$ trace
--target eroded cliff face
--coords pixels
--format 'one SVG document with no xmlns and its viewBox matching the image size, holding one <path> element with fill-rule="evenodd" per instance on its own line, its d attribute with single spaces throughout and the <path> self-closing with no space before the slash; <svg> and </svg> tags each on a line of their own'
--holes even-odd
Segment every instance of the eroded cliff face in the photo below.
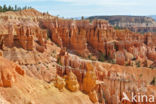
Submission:
<svg viewBox="0 0 156 104">
<path fill-rule="evenodd" d="M 140 67 L 142 68 L 131 67 L 121 66 L 116 64 L 102 63 L 97 61 L 93 61 L 82 59 L 77 56 L 69 54 L 65 52 L 64 54 L 60 54 L 58 57 L 58 63 L 61 64 L 57 66 L 57 74 L 61 76 L 62 77 L 66 75 L 68 75 L 68 73 L 72 71 L 77 77 L 80 86 L 80 90 L 89 95 L 91 100 L 95 103 L 95 102 L 99 102 L 103 104 L 121 104 L 119 103 L 127 104 L 132 103 L 127 101 L 122 101 L 123 96 L 123 92 L 127 94 L 130 97 L 131 93 L 138 94 L 144 94 L 148 95 L 155 94 L 152 96 L 155 96 L 156 92 L 154 89 L 155 85 L 151 84 L 156 75 L 156 70 L 152 70 L 148 68 Z M 150 88 L 151 89 L 153 90 L 151 92 Z M 131 104 L 135 104 L 134 102 Z"/>
<path fill-rule="evenodd" d="M 11 15 L 5 14 L 1 14 L 2 26 L 0 38 L 0 48 L 5 51 L 8 47 L 11 48 L 13 47 L 22 48 L 28 51 L 33 51 L 35 50 L 42 53 L 46 50 L 47 46 L 47 40 L 51 38 L 51 40 L 61 47 L 66 47 L 70 53 L 74 53 L 83 57 L 88 58 L 94 60 L 107 61 L 112 63 L 116 63 L 120 65 L 141 66 L 150 67 L 156 60 L 156 35 L 149 33 L 143 35 L 132 32 L 128 30 L 116 30 L 111 26 L 110 26 L 108 22 L 103 20 L 95 20 L 91 22 L 87 20 L 70 20 L 62 19 L 45 14 L 39 13 L 38 11 L 32 10 L 31 13 L 29 10 L 18 12 Z"/>
<path fill-rule="evenodd" d="M 2 88 L 2 99 L 9 103 L 14 104 L 14 99 L 12 92 L 16 92 L 19 98 L 15 99 L 16 100 L 23 104 L 24 101 L 36 104 L 51 104 L 51 102 L 58 103 L 68 103 L 88 104 L 92 103 L 113 104 L 120 104 L 123 97 L 123 92 L 130 94 L 129 92 L 140 93 L 149 95 L 152 94 L 156 96 L 155 86 L 156 80 L 155 78 L 156 74 L 155 69 L 154 71 L 156 60 L 156 36 L 149 33 L 143 35 L 132 32 L 128 30 L 115 30 L 109 25 L 107 21 L 97 20 L 91 22 L 84 20 L 79 21 L 62 19 L 48 15 L 48 14 L 41 13 L 33 9 L 17 12 L 8 12 L 0 14 L 1 25 L 0 26 L 0 55 L 16 63 L 15 67 L 11 67 L 13 64 L 8 64 L 8 68 L 1 68 L 1 78 L 0 85 Z M 10 63 L 4 59 L 0 60 L 3 61 L 5 67 L 7 66 L 6 63 Z M 11 87 L 11 90 L 8 91 L 5 87 Z M 19 90 L 12 88 L 12 86 L 19 88 Z M 21 94 L 21 92 L 26 93 L 26 96 Z M 60 97 L 65 97 L 61 102 Z M 9 95 L 5 95 L 5 93 L 9 93 Z M 149 67 L 153 69 L 146 68 L 144 67 Z M 19 77 L 16 77 L 16 73 Z M 32 97 L 32 100 L 28 99 Z M 124 101 L 123 102 L 127 103 L 129 102 Z"/>
<path fill-rule="evenodd" d="M 88 96 L 79 91 L 75 92 L 72 92 L 72 93 L 66 89 L 63 90 L 65 91 L 60 92 L 54 85 L 51 81 L 51 83 L 46 83 L 45 81 L 36 79 L 31 77 L 27 76 L 22 68 L 18 65 L 14 63 L 7 60 L 0 56 L 0 103 L 3 104 L 61 104 L 65 103 L 66 104 L 72 103 L 73 104 L 94 104 L 90 101 Z"/>
<path fill-rule="evenodd" d="M 23 11 L 15 12 L 11 12 L 1 13 L 0 16 L 1 25 L 0 26 L 0 49 L 3 56 L 4 57 L 19 64 L 22 68 L 26 70 L 26 73 L 30 76 L 35 78 L 42 79 L 48 82 L 54 80 L 56 75 L 56 67 L 55 69 L 56 60 L 55 58 L 60 49 L 61 48 L 57 47 L 53 42 L 52 43 L 48 37 L 48 32 L 47 30 L 40 27 L 40 20 L 54 18 L 54 17 L 47 14 L 41 13 L 33 9 L 28 9 Z"/>
<path fill-rule="evenodd" d="M 154 62 L 156 61 L 156 54 L 155 47 L 156 49 L 156 44 L 155 39 L 156 41 L 156 35 L 153 35 L 149 33 L 143 35 L 132 32 L 128 30 L 116 30 L 111 27 L 106 21 L 100 20 L 95 20 L 91 23 L 90 24 L 88 20 L 77 21 L 56 19 L 49 21 L 42 21 L 42 23 L 41 23 L 45 28 L 49 29 L 51 35 L 51 39 L 57 44 L 62 47 L 66 47 L 69 52 L 75 53 L 86 58 L 89 58 L 94 60 L 98 59 L 103 61 L 107 61 L 121 65 L 139 66 L 143 66 L 148 67 Z"/>
<path fill-rule="evenodd" d="M 146 33 L 147 32 L 156 32 L 156 24 L 155 20 L 151 17 L 143 16 L 93 16 L 86 18 L 90 20 L 99 19 L 103 19 L 109 21 L 110 24 L 117 29 L 124 29 L 128 28 L 130 30 L 134 32 Z"/>
</svg>

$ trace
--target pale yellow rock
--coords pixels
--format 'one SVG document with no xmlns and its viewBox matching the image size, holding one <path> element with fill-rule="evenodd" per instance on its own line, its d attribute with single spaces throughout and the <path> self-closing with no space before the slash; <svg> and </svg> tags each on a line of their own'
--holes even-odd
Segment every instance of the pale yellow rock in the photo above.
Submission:
<svg viewBox="0 0 156 104">
<path fill-rule="evenodd" d="M 68 89 L 73 92 L 74 92 L 79 90 L 79 82 L 78 84 L 77 78 L 73 72 L 69 72 L 67 76 L 66 77 L 66 85 L 67 89 Z"/>
<path fill-rule="evenodd" d="M 93 90 L 94 90 L 94 89 L 96 86 L 96 76 L 93 65 L 89 63 L 88 62 L 86 66 L 87 70 L 86 74 L 83 80 L 83 88 L 84 92 L 88 93 Z"/>
<path fill-rule="evenodd" d="M 55 84 L 55 87 L 59 89 L 61 91 L 64 89 L 65 85 L 66 84 L 64 79 L 58 76 L 56 76 L 56 80 L 54 86 Z"/>
<path fill-rule="evenodd" d="M 98 99 L 96 91 L 94 91 L 96 90 L 92 91 L 88 94 L 91 101 L 94 103 L 98 102 Z"/>
</svg>

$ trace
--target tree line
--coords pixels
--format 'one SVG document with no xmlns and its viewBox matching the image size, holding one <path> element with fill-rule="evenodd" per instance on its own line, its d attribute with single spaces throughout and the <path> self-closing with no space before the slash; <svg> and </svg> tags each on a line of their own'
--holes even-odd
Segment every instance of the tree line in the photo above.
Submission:
<svg viewBox="0 0 156 104">
<path fill-rule="evenodd" d="M 0 12 L 13 11 L 18 11 L 27 9 L 31 9 L 33 7 L 29 6 L 19 7 L 17 5 L 13 6 L 9 5 L 8 7 L 5 3 L 2 7 L 0 4 Z"/>
</svg>

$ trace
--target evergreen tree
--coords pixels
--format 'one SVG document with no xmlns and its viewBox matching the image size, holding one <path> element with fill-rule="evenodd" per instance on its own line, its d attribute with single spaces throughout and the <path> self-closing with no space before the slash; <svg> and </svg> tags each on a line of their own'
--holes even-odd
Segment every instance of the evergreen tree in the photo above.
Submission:
<svg viewBox="0 0 156 104">
<path fill-rule="evenodd" d="M 3 5 L 3 12 L 6 12 L 7 10 L 7 6 L 5 5 L 7 4 Z"/>
<path fill-rule="evenodd" d="M 15 5 L 15 9 L 13 10 L 17 11 L 17 5 Z"/>
<path fill-rule="evenodd" d="M 12 8 L 9 4 L 8 11 L 12 11 Z"/>
<path fill-rule="evenodd" d="M 18 6 L 17 11 L 20 11 L 21 9 L 21 7 L 19 7 Z"/>
<path fill-rule="evenodd" d="M 27 6 L 26 6 L 21 9 L 24 10 L 28 8 Z"/>
<path fill-rule="evenodd" d="M 16 4 L 13 8 L 10 4 L 7 8 L 6 4 L 2 6 L 0 6 L 0 12 L 13 11 L 17 11 L 33 8 L 30 6 L 31 7 L 24 6 L 23 8 L 19 7 L 18 7 Z"/>
<path fill-rule="evenodd" d="M 15 8 L 11 7 L 11 11 L 14 11 L 14 9 Z"/>
<path fill-rule="evenodd" d="M 84 16 L 83 17 L 82 15 L 81 20 L 84 20 Z"/>
<path fill-rule="evenodd" d="M 0 12 L 4 11 L 1 9 L 3 9 L 1 5 L 0 8 Z"/>
<path fill-rule="evenodd" d="M 28 9 L 32 9 L 31 5 L 30 7 L 29 5 Z"/>
</svg>

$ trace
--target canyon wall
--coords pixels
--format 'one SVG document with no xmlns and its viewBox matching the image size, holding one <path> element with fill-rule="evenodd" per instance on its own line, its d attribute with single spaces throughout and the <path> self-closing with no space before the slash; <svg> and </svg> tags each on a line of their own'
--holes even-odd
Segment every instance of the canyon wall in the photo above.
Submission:
<svg viewBox="0 0 156 104">
<path fill-rule="evenodd" d="M 0 55 L 14 62 L 18 65 L 20 65 L 15 68 L 10 67 L 5 69 L 13 69 L 13 71 L 4 71 L 5 67 L 0 69 L 2 73 L 0 73 L 1 78 L 0 85 L 4 93 L 9 92 L 4 87 L 10 87 L 17 82 L 17 86 L 21 90 L 22 85 L 27 90 L 29 86 L 24 86 L 25 82 L 35 87 L 29 87 L 36 90 L 34 90 L 35 94 L 41 89 L 37 86 L 47 87 L 40 90 L 48 94 L 48 99 L 45 98 L 46 95 L 40 96 L 36 95 L 38 98 L 43 97 L 42 103 L 50 104 L 51 103 L 46 101 L 54 101 L 59 103 L 63 103 L 58 101 L 58 97 L 65 97 L 67 100 L 63 99 L 66 103 L 70 103 L 70 101 L 73 97 L 77 99 L 71 100 L 71 103 L 75 101 L 83 104 L 92 103 L 111 104 L 130 103 L 126 101 L 122 101 L 123 96 L 123 92 L 127 93 L 129 97 L 131 92 L 145 94 L 149 95 L 152 94 L 156 97 L 155 86 L 155 79 L 156 73 L 155 69 L 156 65 L 156 35 L 149 33 L 143 35 L 126 30 L 115 30 L 106 20 L 95 20 L 91 22 L 87 20 L 79 20 L 63 19 L 39 12 L 33 9 L 27 10 L 16 12 L 8 12 L 0 14 Z M 52 83 L 56 88 L 52 87 L 49 92 L 58 94 L 57 101 L 54 97 L 50 100 L 52 95 L 45 89 L 50 88 L 48 83 Z M 85 99 L 77 98 L 77 93 L 81 95 L 81 97 L 85 96 Z M 34 92 L 30 89 L 32 91 L 27 91 L 28 98 L 31 97 L 29 92 Z M 0 58 L 5 64 L 10 62 Z M 40 102 L 35 99 L 36 104 L 40 104 Z M 3 93 L 5 99 L 8 96 Z M 20 80 L 16 81 L 16 76 Z M 58 93 L 63 92 L 60 96 Z M 52 91 L 57 89 L 58 87 L 58 91 Z M 12 94 L 8 97 L 12 98 Z M 22 96 L 22 100 L 26 97 Z M 4 65 L 0 63 L 1 67 Z M 23 77 L 21 76 L 29 77 L 27 78 Z M 24 82 L 20 82 L 21 79 Z M 20 99 L 18 99 L 19 103 Z"/>
<path fill-rule="evenodd" d="M 156 22 L 152 17 L 144 16 L 93 16 L 86 18 L 90 20 L 91 20 L 91 21 L 95 19 L 101 19 L 109 21 L 110 24 L 116 29 L 127 29 L 127 28 L 132 31 L 135 32 L 143 33 L 150 32 L 156 32 Z"/>
<path fill-rule="evenodd" d="M 15 47 L 24 49 L 30 51 L 36 50 L 43 53 L 46 48 L 46 43 L 49 38 L 60 47 L 66 47 L 68 52 L 73 53 L 92 60 L 106 61 L 112 63 L 116 63 L 120 65 L 134 66 L 138 66 L 151 67 L 156 63 L 156 35 L 150 34 L 152 33 L 147 33 L 143 35 L 126 30 L 115 30 L 107 21 L 103 20 L 94 20 L 91 22 L 87 20 L 72 20 L 62 19 L 43 14 L 38 12 L 34 10 L 30 11 L 27 10 L 18 14 L 12 14 L 12 16 L 4 14 L 1 15 L 2 24 L 0 32 L 0 48 L 5 51 L 7 47 L 10 48 Z M 28 17 L 23 16 L 24 13 L 27 14 Z M 17 18 L 19 14 L 21 18 Z M 37 17 L 33 15 L 38 14 Z M 3 21 L 6 20 L 7 22 Z"/>
<path fill-rule="evenodd" d="M 107 61 L 115 63 L 122 65 L 141 66 L 150 67 L 156 60 L 156 41 L 155 43 L 156 36 L 149 33 L 143 35 L 129 31 L 130 30 L 116 30 L 112 28 L 113 27 L 109 25 L 107 21 L 101 20 L 93 20 L 92 24 L 90 22 L 86 20 L 82 20 L 78 21 L 68 20 L 55 19 L 50 21 L 46 20 L 41 23 L 45 28 L 49 29 L 51 35 L 51 39 L 57 44 L 62 47 L 66 47 L 69 52 L 74 53 L 83 57 L 92 59 L 92 55 L 93 56 L 95 60 L 102 58 L 103 61 Z"/>
<path fill-rule="evenodd" d="M 15 63 L 8 60 L 0 56 L 0 104 L 64 104 L 62 103 L 68 104 L 72 103 L 73 104 L 93 104 L 89 99 L 89 97 L 83 93 L 79 91 L 75 92 L 68 91 L 68 90 L 64 88 L 64 91 L 62 92 L 57 89 L 54 85 L 53 82 L 49 83 L 44 82 L 46 81 L 35 79 L 37 78 L 29 77 L 21 67 Z M 61 101 L 60 99 L 61 97 Z"/>
<path fill-rule="evenodd" d="M 155 93 L 155 90 L 151 88 L 155 87 L 151 83 L 152 81 L 156 75 L 156 70 L 152 70 L 148 68 L 141 68 L 131 67 L 121 66 L 116 64 L 102 63 L 97 61 L 93 61 L 82 59 L 74 55 L 72 55 L 64 51 L 64 54 L 62 51 L 61 53 L 58 57 L 58 61 L 59 65 L 57 67 L 57 74 L 61 76 L 62 77 L 66 75 L 72 71 L 77 77 L 80 86 L 80 90 L 92 97 L 89 98 L 94 98 L 93 102 L 99 102 L 103 104 L 130 104 L 137 104 L 137 102 L 133 102 L 133 103 L 126 101 L 122 101 L 123 96 L 123 92 L 130 96 L 131 93 L 138 94 L 144 94 L 149 95 Z M 155 104 L 153 103 L 148 103 L 151 104 Z M 94 94 L 90 94 L 93 93 L 94 91 Z"/>
</svg>

